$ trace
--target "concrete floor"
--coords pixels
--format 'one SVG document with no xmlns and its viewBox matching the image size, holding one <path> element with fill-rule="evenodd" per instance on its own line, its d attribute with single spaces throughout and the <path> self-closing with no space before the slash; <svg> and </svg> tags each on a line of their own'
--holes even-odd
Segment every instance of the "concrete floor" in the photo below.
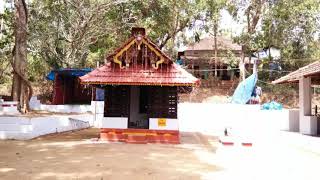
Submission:
<svg viewBox="0 0 320 180">
<path fill-rule="evenodd" d="M 98 129 L 86 129 L 86 130 L 50 135 L 28 141 L 0 141 L 0 179 L 10 180 L 21 179 L 78 179 L 95 179 L 100 180 L 113 179 L 117 180 L 126 179 L 180 179 L 221 179 L 225 180 L 243 179 L 247 180 L 288 179 L 293 180 L 297 179 L 319 180 L 318 174 L 320 158 L 320 150 L 317 152 L 312 152 L 300 147 L 296 147 L 292 144 L 286 144 L 280 141 L 286 141 L 284 137 L 279 140 L 275 141 L 262 142 L 249 148 L 233 147 L 221 147 L 217 141 L 217 137 L 206 135 L 199 133 L 181 133 L 182 144 L 178 145 L 152 144 L 143 145 L 136 144 L 106 143 L 95 141 L 98 133 Z"/>
</svg>

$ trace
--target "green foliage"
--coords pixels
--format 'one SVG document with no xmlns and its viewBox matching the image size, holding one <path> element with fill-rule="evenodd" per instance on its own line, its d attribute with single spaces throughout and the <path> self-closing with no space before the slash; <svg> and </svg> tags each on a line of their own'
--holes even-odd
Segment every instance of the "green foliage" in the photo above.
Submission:
<svg viewBox="0 0 320 180">
<path fill-rule="evenodd" d="M 12 54 L 13 44 L 14 39 L 13 36 L 13 19 L 12 12 L 11 12 L 6 9 L 4 13 L 0 14 L 0 22 L 2 19 L 3 24 L 0 25 L 2 25 L 0 35 L 0 84 L 6 84 L 10 82 L 11 74 L 11 67 L 10 62 L 12 58 Z"/>
<path fill-rule="evenodd" d="M 227 62 L 225 62 L 228 66 L 229 69 L 234 68 L 236 68 L 238 65 L 238 60 L 234 53 L 230 50 L 228 50 L 226 55 L 227 59 Z"/>
<path fill-rule="evenodd" d="M 243 21 L 246 25 L 242 34 L 235 38 L 236 41 L 241 44 L 246 46 L 246 53 L 248 55 L 257 50 L 270 47 L 275 47 L 281 50 L 281 59 L 279 62 L 283 70 L 290 71 L 295 70 L 315 60 L 319 60 L 320 56 L 320 52 L 319 48 L 320 44 L 317 34 L 320 28 L 320 24 L 319 20 L 320 16 L 320 4 L 318 0 L 291 0 L 271 1 L 249 0 L 245 1 L 245 3 L 235 0 L 234 2 L 238 10 L 237 14 L 239 22 Z M 273 61 L 273 58 L 262 59 L 262 63 L 268 70 L 269 66 L 269 63 Z M 269 72 L 264 72 L 258 77 L 264 79 L 269 79 Z M 282 73 L 277 76 L 282 76 L 286 74 Z M 256 22 L 256 26 L 252 25 Z"/>
</svg>

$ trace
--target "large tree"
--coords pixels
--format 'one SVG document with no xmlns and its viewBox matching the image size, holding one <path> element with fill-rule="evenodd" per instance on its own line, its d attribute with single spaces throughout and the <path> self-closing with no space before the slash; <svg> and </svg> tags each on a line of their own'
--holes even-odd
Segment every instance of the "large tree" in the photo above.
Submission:
<svg viewBox="0 0 320 180">
<path fill-rule="evenodd" d="M 267 10 L 269 1 L 265 0 L 232 0 L 234 5 L 238 8 L 234 9 L 238 12 L 233 13 L 239 16 L 237 18 L 239 22 L 245 22 L 246 24 L 245 28 L 242 33 L 240 37 L 236 40 L 241 44 L 242 48 L 242 55 L 241 60 L 239 64 L 240 69 L 240 73 L 241 79 L 245 80 L 245 71 L 246 73 L 245 64 L 245 57 L 247 56 L 250 58 L 252 50 L 251 45 L 252 47 L 252 40 L 254 36 L 257 32 L 257 28 L 258 24 L 266 11 Z"/>
<path fill-rule="evenodd" d="M 227 3 L 227 0 L 216 0 L 214 1 L 210 0 L 206 0 L 204 4 L 204 8 L 206 12 L 205 19 L 207 27 L 209 32 L 213 29 L 214 43 L 214 64 L 215 68 L 214 75 L 217 76 L 217 66 L 218 62 L 217 57 L 218 55 L 217 38 L 221 16 L 221 10 L 231 8 L 232 4 Z"/>
<path fill-rule="evenodd" d="M 91 0 L 71 0 L 67 1 L 61 0 L 54 1 L 48 0 L 34 0 L 30 5 L 30 36 L 29 41 L 30 49 L 34 59 L 43 59 L 51 68 L 70 67 L 82 67 L 93 66 L 94 62 L 104 57 L 104 54 L 110 52 L 128 37 L 132 26 L 140 26 L 145 27 L 148 31 L 148 35 L 162 48 L 170 46 L 171 47 L 166 49 L 173 49 L 174 41 L 179 33 L 190 27 L 200 12 L 196 6 L 197 2 L 191 2 L 187 0 L 153 0 L 155 1 L 139 0 L 116 1 L 108 0 L 99 1 Z"/>
<path fill-rule="evenodd" d="M 107 14 L 110 11 L 115 7 L 122 3 L 122 1 L 116 1 L 108 0 L 104 1 L 84 0 L 71 0 L 67 1 L 61 0 L 54 1 L 48 0 L 34 0 L 30 6 L 30 36 L 29 41 L 30 48 L 35 56 L 44 60 L 52 68 L 71 67 L 75 68 L 86 67 L 86 61 L 90 52 L 90 48 L 103 40 L 110 38 L 118 29 L 116 29 L 113 22 L 108 19 Z M 109 44 L 105 44 L 106 48 Z"/>
<path fill-rule="evenodd" d="M 247 55 L 250 56 L 252 52 L 258 49 L 275 46 L 281 50 L 281 57 L 285 70 L 292 70 L 302 66 L 314 59 L 319 58 L 319 51 L 318 53 L 319 41 L 316 37 L 316 34 L 319 29 L 320 8 L 318 0 L 298 0 L 294 1 L 290 0 L 275 0 L 271 1 L 261 0 L 234 0 L 233 3 L 235 3 L 239 22 L 245 22 L 246 24 L 242 34 L 236 39 L 242 44 L 243 50 L 243 55 Z M 268 64 L 272 60 L 270 56 L 267 62 Z"/>
<path fill-rule="evenodd" d="M 320 5 L 318 0 L 298 0 L 294 1 L 286 0 L 281 1 L 276 1 L 271 4 L 269 10 L 262 19 L 262 31 L 256 38 L 261 46 L 276 46 L 282 50 L 282 59 L 288 69 L 291 67 L 295 69 L 308 63 L 314 59 L 319 59 L 319 37 L 317 37 L 317 32 L 319 32 L 320 26 Z M 283 9 L 290 9 L 290 11 L 286 11 Z"/>
<path fill-rule="evenodd" d="M 27 57 L 27 25 L 28 19 L 27 6 L 24 0 L 14 0 L 15 9 L 14 30 L 14 39 L 15 44 L 12 52 L 13 54 L 13 60 L 12 65 L 14 73 L 13 74 L 13 79 L 12 92 L 13 100 L 19 102 L 19 109 L 22 113 L 26 113 L 29 109 L 29 101 L 32 95 L 33 91 L 30 82 L 26 79 Z"/>
</svg>

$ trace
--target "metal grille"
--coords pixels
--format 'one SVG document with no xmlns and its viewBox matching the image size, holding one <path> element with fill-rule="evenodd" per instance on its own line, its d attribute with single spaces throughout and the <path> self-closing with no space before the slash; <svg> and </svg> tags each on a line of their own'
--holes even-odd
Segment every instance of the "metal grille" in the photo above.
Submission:
<svg viewBox="0 0 320 180">
<path fill-rule="evenodd" d="M 149 99 L 148 105 L 149 109 L 148 110 L 148 114 L 150 117 L 157 118 L 177 118 L 177 103 L 178 99 L 177 94 L 177 87 L 150 87 L 148 101 Z"/>
<path fill-rule="evenodd" d="M 129 113 L 130 103 L 130 87 L 128 86 L 107 86 L 105 90 L 105 99 L 104 116 L 107 117 L 128 117 Z"/>
</svg>

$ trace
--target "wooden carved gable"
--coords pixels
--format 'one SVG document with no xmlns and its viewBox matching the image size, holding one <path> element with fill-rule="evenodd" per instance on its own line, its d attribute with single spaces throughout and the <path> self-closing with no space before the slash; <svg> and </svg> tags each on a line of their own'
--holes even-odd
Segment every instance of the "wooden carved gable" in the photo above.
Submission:
<svg viewBox="0 0 320 180">
<path fill-rule="evenodd" d="M 123 69 L 137 66 L 150 67 L 154 69 L 158 69 L 161 64 L 168 64 L 172 63 L 172 62 L 168 56 L 167 56 L 154 44 L 145 36 L 138 34 L 139 35 L 134 35 L 122 48 L 118 49 L 115 53 L 108 57 L 110 61 L 118 65 L 120 69 Z"/>
</svg>

